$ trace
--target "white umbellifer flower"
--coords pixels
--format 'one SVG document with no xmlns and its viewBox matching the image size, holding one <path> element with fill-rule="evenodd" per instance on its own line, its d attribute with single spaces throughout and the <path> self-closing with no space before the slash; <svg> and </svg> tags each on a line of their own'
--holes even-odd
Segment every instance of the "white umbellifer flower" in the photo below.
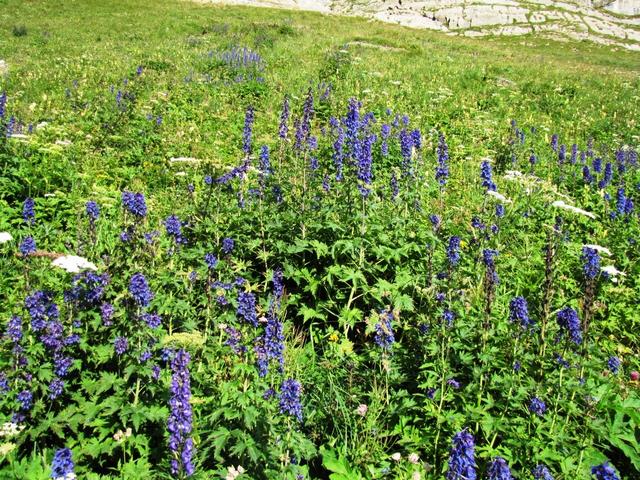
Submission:
<svg viewBox="0 0 640 480">
<path fill-rule="evenodd" d="M 356 410 L 356 413 L 361 416 L 364 417 L 366 414 L 368 410 L 368 406 L 365 404 L 360 404 Z"/>
<path fill-rule="evenodd" d="M 63 146 L 67 146 L 71 145 L 72 142 L 70 140 L 66 140 L 66 139 L 64 140 L 56 140 L 55 145 Z"/>
<path fill-rule="evenodd" d="M 182 171 L 181 171 L 174 173 L 174 176 L 178 177 L 182 177 L 186 176 L 186 172 Z"/>
<path fill-rule="evenodd" d="M 234 480 L 243 473 L 245 472 L 245 470 L 240 464 L 237 468 L 233 466 L 228 467 L 228 473 L 226 477 L 225 476 L 225 480 Z"/>
<path fill-rule="evenodd" d="M 6 443 L 0 444 L 0 455 L 6 455 L 16 448 L 16 444 L 8 442 Z"/>
<path fill-rule="evenodd" d="M 496 191 L 488 190 L 486 192 L 487 195 L 492 197 L 503 202 L 504 203 L 512 203 L 512 201 Z"/>
<path fill-rule="evenodd" d="M 609 265 L 601 267 L 601 271 L 607 274 L 612 277 L 619 276 L 617 275 L 626 276 L 625 272 L 620 271 L 613 265 Z"/>
<path fill-rule="evenodd" d="M 585 244 L 584 247 L 590 248 L 607 255 L 610 256 L 612 255 L 610 250 L 608 248 L 595 244 Z"/>
<path fill-rule="evenodd" d="M 55 193 L 47 193 L 43 195 L 45 196 L 43 197 L 48 198 L 52 198 L 56 196 Z"/>
<path fill-rule="evenodd" d="M 413 464 L 417 464 L 419 462 L 420 458 L 418 454 L 416 453 L 410 453 L 408 457 L 408 461 Z"/>
<path fill-rule="evenodd" d="M 5 422 L 0 428 L 0 437 L 6 437 L 4 436 L 10 437 L 16 435 L 22 431 L 26 427 L 23 425 L 19 425 L 15 423 L 11 422 Z"/>
<path fill-rule="evenodd" d="M 64 255 L 53 260 L 52 265 L 63 269 L 70 273 L 78 273 L 82 270 L 97 270 L 96 265 L 84 258 L 79 256 L 71 255 Z"/>
<path fill-rule="evenodd" d="M 28 139 L 28 135 L 19 133 L 12 133 L 9 137 L 9 138 L 21 140 Z"/>
<path fill-rule="evenodd" d="M 412 480 L 421 480 L 421 476 L 420 472 L 416 471 L 412 473 Z"/>
<path fill-rule="evenodd" d="M 8 232 L 0 232 L 0 244 L 6 243 L 11 241 L 13 239 L 12 235 Z"/>
<path fill-rule="evenodd" d="M 570 211 L 579 214 L 595 220 L 596 216 L 592 213 L 584 210 L 567 204 L 561 200 L 557 200 L 552 203 L 553 207 L 559 208 Z"/>
<path fill-rule="evenodd" d="M 195 163 L 199 163 L 201 160 L 198 159 L 193 157 L 171 157 L 169 161 L 173 164 L 176 163 L 191 163 L 191 164 Z"/>
<path fill-rule="evenodd" d="M 391 457 L 394 461 L 398 462 L 402 459 L 402 455 L 398 452 L 396 452 L 392 454 Z"/>
</svg>

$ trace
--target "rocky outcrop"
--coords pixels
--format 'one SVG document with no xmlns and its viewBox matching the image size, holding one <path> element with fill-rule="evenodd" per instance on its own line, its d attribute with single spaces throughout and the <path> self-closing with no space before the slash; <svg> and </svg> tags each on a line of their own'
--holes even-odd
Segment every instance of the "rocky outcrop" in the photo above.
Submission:
<svg viewBox="0 0 640 480">
<path fill-rule="evenodd" d="M 449 34 L 477 37 L 496 35 L 519 35 L 536 34 L 560 39 L 586 40 L 640 52 L 640 1 L 636 0 L 446 0 L 376 0 L 365 2 L 347 0 L 195 0 L 207 3 L 222 3 L 309 10 L 346 15 L 362 16 L 411 27 L 438 30 Z"/>
</svg>

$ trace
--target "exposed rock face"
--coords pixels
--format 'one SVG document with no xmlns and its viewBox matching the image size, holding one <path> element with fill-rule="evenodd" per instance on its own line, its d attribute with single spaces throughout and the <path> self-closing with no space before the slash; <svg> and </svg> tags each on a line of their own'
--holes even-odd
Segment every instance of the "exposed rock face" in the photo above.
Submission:
<svg viewBox="0 0 640 480">
<path fill-rule="evenodd" d="M 560 39 L 590 40 L 599 43 L 627 49 L 640 51 L 640 0 L 404 0 L 374 0 L 366 2 L 355 2 L 351 0 L 194 0 L 204 3 L 221 3 L 319 11 L 325 13 L 362 16 L 411 27 L 438 30 L 454 35 L 475 36 L 502 35 L 522 35 L 534 33 Z"/>
</svg>

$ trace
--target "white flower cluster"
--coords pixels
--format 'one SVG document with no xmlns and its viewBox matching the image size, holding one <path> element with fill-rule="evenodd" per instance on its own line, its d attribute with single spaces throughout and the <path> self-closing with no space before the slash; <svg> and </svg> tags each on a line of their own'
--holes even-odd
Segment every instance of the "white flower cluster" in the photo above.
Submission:
<svg viewBox="0 0 640 480">
<path fill-rule="evenodd" d="M 53 260 L 52 265 L 63 269 L 70 273 L 78 273 L 82 270 L 98 270 L 95 264 L 82 257 L 73 255 L 64 255 Z"/>
<path fill-rule="evenodd" d="M 597 217 L 592 213 L 584 210 L 567 204 L 561 200 L 557 200 L 552 203 L 552 206 L 558 208 L 573 212 L 578 214 L 583 215 L 592 219 L 594 219 Z"/>
<path fill-rule="evenodd" d="M 11 422 L 5 422 L 0 428 L 0 437 L 9 437 L 14 436 L 20 433 L 26 427 L 23 425 L 19 425 L 15 423 Z"/>
<path fill-rule="evenodd" d="M 225 480 L 234 480 L 239 476 L 245 472 L 245 470 L 240 464 L 237 468 L 233 466 L 228 467 L 228 472 L 226 478 L 225 476 Z"/>
</svg>

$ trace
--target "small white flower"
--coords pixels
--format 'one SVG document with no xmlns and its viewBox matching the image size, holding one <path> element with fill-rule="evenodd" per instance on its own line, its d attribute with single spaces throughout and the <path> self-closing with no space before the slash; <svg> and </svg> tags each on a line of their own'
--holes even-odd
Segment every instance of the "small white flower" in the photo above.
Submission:
<svg viewBox="0 0 640 480">
<path fill-rule="evenodd" d="M 63 146 L 67 146 L 71 145 L 72 142 L 69 140 L 68 140 L 64 139 L 66 140 L 57 140 L 55 141 L 55 145 Z"/>
<path fill-rule="evenodd" d="M 596 216 L 592 213 L 584 210 L 567 204 L 561 200 L 557 200 L 552 203 L 553 207 L 559 208 L 570 211 L 579 214 L 595 220 Z"/>
<path fill-rule="evenodd" d="M 54 198 L 56 196 L 55 193 L 47 193 L 43 195 L 45 196 L 43 197 L 48 198 Z"/>
<path fill-rule="evenodd" d="M 421 480 L 421 476 L 420 472 L 416 471 L 412 473 L 412 480 Z"/>
<path fill-rule="evenodd" d="M 496 191 L 488 190 L 486 192 L 487 195 L 496 199 L 504 203 L 512 203 L 512 201 Z"/>
<path fill-rule="evenodd" d="M 391 457 L 394 461 L 398 462 L 402 459 L 402 455 L 398 452 L 396 452 L 392 454 Z"/>
<path fill-rule="evenodd" d="M 619 276 L 626 276 L 625 272 L 620 271 L 613 265 L 609 265 L 601 267 L 601 271 L 607 274 L 612 277 Z"/>
<path fill-rule="evenodd" d="M 186 176 L 186 172 L 182 171 L 181 171 L 174 173 L 174 176 L 178 177 L 182 177 Z"/>
<path fill-rule="evenodd" d="M 20 140 L 28 139 L 28 135 L 19 133 L 13 133 L 8 137 L 10 138 Z"/>
<path fill-rule="evenodd" d="M 0 232 L 0 244 L 6 243 L 12 241 L 13 239 L 12 235 L 8 232 Z"/>
<path fill-rule="evenodd" d="M 11 422 L 5 422 L 0 428 L 0 437 L 9 437 L 14 436 L 20 433 L 26 427 L 23 425 L 19 425 L 15 423 Z"/>
<path fill-rule="evenodd" d="M 417 464 L 419 462 L 420 458 L 418 454 L 416 453 L 410 453 L 408 457 L 408 461 L 413 464 Z"/>
<path fill-rule="evenodd" d="M 585 244 L 584 247 L 590 248 L 595 250 L 606 255 L 611 256 L 611 251 L 605 247 L 595 244 Z"/>
<path fill-rule="evenodd" d="M 225 480 L 234 480 L 243 473 L 245 472 L 245 470 L 242 466 L 238 466 L 237 469 L 233 466 L 229 466 L 231 467 L 228 467 L 228 473 L 226 477 L 225 476 Z"/>
<path fill-rule="evenodd" d="M 0 455 L 6 455 L 16 448 L 16 444 L 9 442 L 1 444 L 0 445 Z"/>
<path fill-rule="evenodd" d="M 192 157 L 173 157 L 169 160 L 171 164 L 181 163 L 185 163 L 192 164 L 198 163 L 202 160 Z"/>
<path fill-rule="evenodd" d="M 64 255 L 53 260 L 52 265 L 63 269 L 70 273 L 78 273 L 82 270 L 98 270 L 95 264 L 82 257 L 73 255 Z"/>
<path fill-rule="evenodd" d="M 367 414 L 368 408 L 369 407 L 365 404 L 360 404 L 356 410 L 356 413 L 362 417 L 363 417 Z"/>
</svg>

